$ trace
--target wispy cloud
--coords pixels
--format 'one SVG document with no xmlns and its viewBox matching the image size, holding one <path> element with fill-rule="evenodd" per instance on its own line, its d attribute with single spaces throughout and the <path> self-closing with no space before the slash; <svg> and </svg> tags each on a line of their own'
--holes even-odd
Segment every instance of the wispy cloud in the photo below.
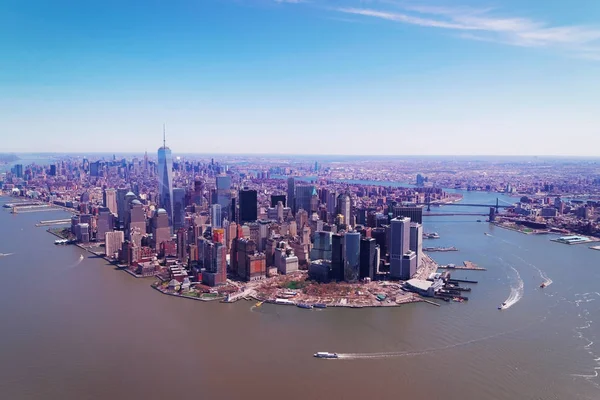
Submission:
<svg viewBox="0 0 600 400">
<path fill-rule="evenodd" d="M 525 47 L 544 47 L 560 49 L 585 58 L 593 59 L 600 58 L 600 28 L 575 25 L 567 26 L 553 26 L 547 23 L 528 18 L 516 17 L 505 17 L 497 15 L 497 11 L 492 9 L 476 9 L 465 7 L 412 6 L 380 0 L 379 3 L 395 4 L 395 9 L 391 11 L 386 9 L 357 7 L 336 7 L 335 11 L 346 14 L 379 19 L 400 23 L 449 30 L 462 31 L 459 37 L 472 40 L 476 40 Z"/>
<path fill-rule="evenodd" d="M 452 7 L 429 5 L 413 5 L 395 0 L 340 0 L 330 1 L 325 0 L 312 3 L 316 6 L 338 13 L 376 20 L 385 20 L 391 22 L 452 31 L 456 31 L 459 38 L 523 47 L 554 48 L 586 59 L 600 59 L 600 28 L 580 25 L 559 26 L 530 18 L 502 15 L 500 10 L 491 8 Z M 273 0 L 279 3 L 304 3 L 308 0 Z"/>
</svg>

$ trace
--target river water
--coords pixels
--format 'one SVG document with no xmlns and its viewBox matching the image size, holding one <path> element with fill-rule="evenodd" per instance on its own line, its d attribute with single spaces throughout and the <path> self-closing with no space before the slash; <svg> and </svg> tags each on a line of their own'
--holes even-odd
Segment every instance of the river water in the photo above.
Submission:
<svg viewBox="0 0 600 400">
<path fill-rule="evenodd" d="M 588 249 L 586 245 L 570 246 L 549 242 L 550 236 L 529 236 L 477 222 L 478 216 L 425 217 L 425 230 L 439 232 L 441 239 L 424 241 L 430 246 L 456 246 L 460 252 L 432 253 L 438 262 L 460 264 L 467 259 L 489 269 L 484 272 L 455 271 L 454 277 L 478 280 L 465 304 L 451 303 L 436 307 L 424 303 L 384 309 L 340 309 L 310 310 L 265 304 L 260 309 L 245 301 L 234 304 L 206 303 L 165 296 L 149 288 L 152 280 L 134 278 L 89 255 L 79 262 L 81 250 L 74 246 L 54 246 L 54 237 L 33 225 L 40 220 L 65 218 L 63 211 L 15 214 L 0 210 L 0 253 L 14 253 L 0 258 L 3 286 L 0 292 L 0 392 L 5 399 L 87 399 L 132 398 L 163 399 L 174 396 L 191 396 L 208 399 L 345 399 L 368 398 L 391 399 L 600 399 L 600 252 Z M 496 194 L 464 192 L 464 202 L 494 204 Z M 316 351 L 337 351 L 343 357 L 337 360 L 317 360 L 311 356 Z M 456 212 L 488 211 L 448 206 L 433 211 Z M 538 285 L 547 279 L 553 283 L 543 290 Z M 496 307 L 506 300 L 509 307 L 501 312 Z"/>
</svg>

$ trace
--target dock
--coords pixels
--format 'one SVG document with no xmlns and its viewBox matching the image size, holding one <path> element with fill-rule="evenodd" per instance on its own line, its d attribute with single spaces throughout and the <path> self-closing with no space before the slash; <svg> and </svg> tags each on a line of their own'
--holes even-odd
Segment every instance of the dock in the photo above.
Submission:
<svg viewBox="0 0 600 400">
<path fill-rule="evenodd" d="M 472 262 L 468 261 L 464 261 L 463 266 L 459 266 L 452 264 L 447 265 L 443 266 L 441 264 L 438 268 L 442 269 L 459 270 L 483 271 L 486 271 L 486 268 L 479 267 L 478 265 Z"/>
<path fill-rule="evenodd" d="M 453 247 L 425 247 L 424 246 L 423 251 L 430 252 L 446 252 L 459 251 L 456 247 L 452 246 Z"/>
</svg>

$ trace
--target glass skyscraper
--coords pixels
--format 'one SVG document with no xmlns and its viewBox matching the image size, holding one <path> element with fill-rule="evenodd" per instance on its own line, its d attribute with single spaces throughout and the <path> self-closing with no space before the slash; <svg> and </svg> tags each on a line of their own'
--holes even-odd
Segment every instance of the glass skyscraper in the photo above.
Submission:
<svg viewBox="0 0 600 400">
<path fill-rule="evenodd" d="M 173 163 L 171 151 L 166 145 L 166 141 L 164 141 L 162 147 L 158 149 L 158 158 L 159 202 L 159 206 L 164 209 L 167 213 L 169 221 L 169 225 L 173 227 L 173 180 L 172 175 Z"/>
</svg>

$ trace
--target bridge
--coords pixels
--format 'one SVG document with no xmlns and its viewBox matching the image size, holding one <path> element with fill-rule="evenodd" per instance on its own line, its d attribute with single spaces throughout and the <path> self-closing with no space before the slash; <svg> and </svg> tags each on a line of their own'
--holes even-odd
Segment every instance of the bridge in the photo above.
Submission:
<svg viewBox="0 0 600 400">
<path fill-rule="evenodd" d="M 431 211 L 431 206 L 450 206 L 473 207 L 478 207 L 495 208 L 496 212 L 498 212 L 500 208 L 509 208 L 514 207 L 514 204 L 506 203 L 508 202 L 503 201 L 503 205 L 499 204 L 500 200 L 498 197 L 496 200 L 496 204 L 488 204 L 466 203 L 433 203 L 429 202 L 425 203 L 427 206 L 427 211 Z"/>
</svg>

